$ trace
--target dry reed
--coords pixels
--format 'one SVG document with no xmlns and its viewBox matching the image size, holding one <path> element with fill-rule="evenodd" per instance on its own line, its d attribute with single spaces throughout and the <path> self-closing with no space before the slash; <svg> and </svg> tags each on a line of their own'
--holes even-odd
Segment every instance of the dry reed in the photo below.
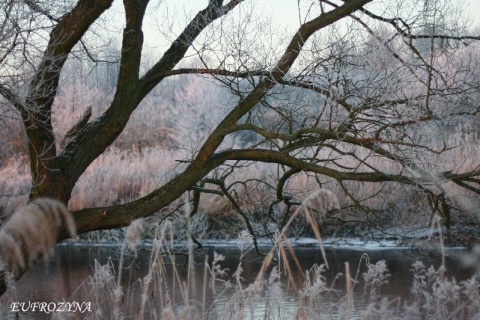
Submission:
<svg viewBox="0 0 480 320">
<path fill-rule="evenodd" d="M 338 198 L 332 191 L 325 189 L 319 189 L 312 192 L 303 202 L 302 206 L 307 210 L 315 214 L 315 218 L 320 222 L 324 220 L 326 216 L 329 211 L 337 210 L 341 209 Z"/>
<path fill-rule="evenodd" d="M 58 233 L 63 224 L 64 224 L 70 236 L 76 236 L 76 228 L 74 219 L 63 203 L 53 199 L 41 198 L 33 201 L 28 205 L 18 209 L 14 213 L 6 223 L 0 233 L 0 257 L 5 265 L 4 270 L 8 272 L 13 271 L 18 273 L 29 265 L 40 256 L 48 256 L 53 253 L 54 248 L 57 242 Z"/>
<path fill-rule="evenodd" d="M 445 277 L 442 269 L 427 269 L 420 263 L 413 264 L 414 283 L 412 289 L 415 300 L 401 302 L 400 298 L 388 297 L 383 294 L 390 278 L 385 262 L 370 263 L 368 255 L 362 255 L 355 275 L 351 274 L 349 264 L 345 263 L 345 292 L 334 289 L 324 273 L 326 265 L 316 265 L 304 273 L 304 287 L 295 286 L 292 259 L 297 264 L 294 249 L 290 246 L 283 230 L 277 237 L 273 247 L 266 256 L 261 267 L 252 283 L 246 286 L 242 282 L 242 261 L 234 275 L 234 283 L 229 283 L 227 270 L 221 266 L 223 256 L 216 254 L 209 265 L 205 259 L 204 279 L 199 282 L 187 272 L 186 282 L 180 277 L 176 259 L 170 249 L 173 245 L 171 224 L 167 221 L 156 229 L 156 235 L 150 256 L 148 275 L 136 282 L 137 288 L 129 287 L 120 289 L 125 293 L 120 300 L 116 293 L 120 285 L 120 272 L 115 276 L 112 263 L 102 266 L 95 264 L 95 275 L 89 281 L 94 313 L 88 314 L 85 319 L 123 319 L 131 317 L 138 319 L 283 319 L 349 319 L 353 318 L 376 319 L 465 319 L 476 318 L 480 313 L 480 301 L 478 297 L 479 282 L 474 278 L 457 284 L 454 279 L 450 280 Z M 127 231 L 122 251 L 135 248 L 139 243 L 141 221 L 135 221 Z M 287 277 L 288 282 L 294 289 L 298 305 L 285 305 L 287 292 L 281 282 L 283 277 Z M 199 290 L 203 297 L 195 297 L 195 286 L 201 283 L 204 287 Z M 354 286 L 360 282 L 364 282 L 363 295 Z M 166 262 L 163 258 L 164 253 L 167 257 L 171 273 L 167 271 Z M 359 276 L 361 263 L 367 270 Z M 181 292 L 181 299 L 175 300 L 176 291 Z M 276 264 L 274 251 L 278 253 L 279 263 Z M 247 241 L 245 234 L 240 234 L 241 241 Z M 295 215 L 303 215 L 303 210 L 297 210 Z M 189 251 L 188 258 L 193 260 L 193 252 Z M 359 299 L 364 299 L 368 304 L 363 306 Z M 250 248 L 243 243 L 241 248 Z M 120 258 L 120 269 L 124 263 Z M 168 284 L 167 278 L 174 280 Z M 464 295 L 468 300 L 461 300 Z"/>
</svg>

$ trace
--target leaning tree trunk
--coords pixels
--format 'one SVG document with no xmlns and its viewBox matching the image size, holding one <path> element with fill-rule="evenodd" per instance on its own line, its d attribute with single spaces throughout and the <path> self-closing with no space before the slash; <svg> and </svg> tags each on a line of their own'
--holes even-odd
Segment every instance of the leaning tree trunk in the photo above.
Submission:
<svg viewBox="0 0 480 320">
<path fill-rule="evenodd" d="M 29 150 L 33 184 L 30 199 L 42 197 L 52 197 L 67 203 L 76 182 L 86 169 L 123 131 L 132 113 L 149 92 L 168 75 L 183 57 L 198 35 L 211 23 L 235 8 L 243 0 L 231 0 L 223 6 L 223 1 L 209 1 L 208 6 L 196 15 L 161 58 L 142 78 L 139 74 L 143 40 L 142 24 L 148 0 L 124 0 L 126 24 L 123 34 L 120 68 L 115 95 L 111 105 L 102 115 L 90 122 L 91 113 L 88 109 L 83 118 L 70 129 L 57 149 L 51 121 L 52 105 L 57 91 L 61 70 L 70 52 L 100 15 L 111 6 L 112 0 L 80 0 L 71 12 L 63 16 L 50 33 L 50 39 L 42 60 L 30 84 L 28 98 L 24 101 L 3 87 L 0 87 L 1 92 L 21 113 L 29 142 Z M 246 114 L 287 74 L 299 55 L 305 43 L 315 32 L 344 18 L 373 0 L 351 0 L 300 26 L 277 63 L 249 95 L 233 108 L 207 139 L 187 169 L 168 183 L 142 198 L 123 205 L 104 208 L 85 209 L 73 213 L 79 233 L 95 230 L 126 226 L 137 218 L 153 214 L 179 197 L 213 169 L 236 155 L 225 153 L 217 155 L 215 153 L 229 131 Z M 56 237 L 58 241 L 70 235 L 64 230 Z M 18 275 L 26 270 L 20 269 Z"/>
</svg>

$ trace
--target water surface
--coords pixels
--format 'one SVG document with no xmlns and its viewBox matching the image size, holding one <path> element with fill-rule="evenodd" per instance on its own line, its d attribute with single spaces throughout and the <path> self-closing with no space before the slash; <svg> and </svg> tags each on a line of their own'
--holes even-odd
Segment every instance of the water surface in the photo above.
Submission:
<svg viewBox="0 0 480 320">
<path fill-rule="evenodd" d="M 7 296 L 2 297 L 3 306 L 2 315 L 6 318 L 14 319 L 15 313 L 10 312 L 11 302 L 56 302 L 67 301 L 86 302 L 95 300 L 93 294 L 87 289 L 88 284 L 92 285 L 92 276 L 96 260 L 100 266 L 108 264 L 117 267 L 120 259 L 119 247 L 79 246 L 62 245 L 57 247 L 55 255 L 47 261 L 40 261 L 17 282 L 15 290 Z M 352 318 L 362 310 L 369 301 L 364 295 L 365 291 L 362 274 L 367 271 L 367 262 L 373 264 L 384 259 L 389 271 L 388 284 L 381 288 L 380 293 L 391 300 L 398 299 L 399 302 L 411 300 L 412 272 L 412 264 L 416 261 L 422 261 L 427 267 L 431 265 L 438 269 L 441 263 L 441 257 L 439 253 L 414 250 L 360 250 L 327 248 L 326 252 L 329 268 L 323 273 L 326 283 L 325 287 L 330 290 L 322 301 L 324 312 L 333 312 L 331 306 L 339 301 L 344 301 L 346 286 L 345 271 L 345 263 L 348 262 L 351 278 L 358 280 L 354 287 L 354 310 Z M 217 315 L 232 307 L 231 301 L 237 291 L 233 288 L 226 286 L 227 281 L 234 287 L 236 282 L 233 274 L 238 269 L 240 253 L 237 248 L 215 248 L 209 247 L 196 252 L 193 267 L 194 272 L 189 275 L 184 256 L 177 257 L 174 266 L 169 259 L 165 259 L 165 286 L 169 288 L 167 293 L 172 305 L 180 305 L 185 302 L 185 297 L 179 288 L 187 282 L 191 283 L 188 299 L 202 311 Z M 294 316 L 299 303 L 297 290 L 301 290 L 305 282 L 304 272 L 313 266 L 325 263 L 318 248 L 296 248 L 295 252 L 300 265 L 301 272 L 290 259 L 293 278 L 286 275 L 285 263 L 272 264 L 279 268 L 281 276 L 280 286 L 282 310 L 275 311 L 278 317 L 287 317 Z M 151 251 L 147 249 L 139 250 L 137 258 L 128 258 L 122 263 L 130 268 L 122 270 L 122 284 L 128 285 L 144 277 L 148 272 Z M 459 281 L 469 278 L 474 274 L 474 270 L 464 267 L 458 257 L 463 251 L 457 250 L 449 250 L 446 257 L 447 276 L 452 277 Z M 255 280 L 264 260 L 252 252 L 243 257 L 241 264 L 243 270 L 241 284 L 243 289 Z M 213 294 L 209 272 L 205 267 L 205 258 L 210 266 L 215 251 L 226 258 L 219 264 L 226 273 L 216 280 L 214 289 L 218 297 Z M 253 318 L 264 318 L 266 310 L 265 302 L 269 299 L 254 299 L 249 307 L 246 317 Z M 20 312 L 22 319 L 50 319 L 52 314 L 29 312 Z M 85 316 L 77 313 L 76 318 L 81 319 Z M 135 306 L 138 300 L 128 302 Z M 137 293 L 135 300 L 141 294 Z M 208 306 L 202 307 L 203 302 Z"/>
</svg>

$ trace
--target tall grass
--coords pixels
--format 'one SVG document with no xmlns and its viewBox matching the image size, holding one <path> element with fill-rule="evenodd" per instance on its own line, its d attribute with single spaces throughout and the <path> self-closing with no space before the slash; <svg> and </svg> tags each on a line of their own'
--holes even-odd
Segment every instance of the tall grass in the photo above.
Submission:
<svg viewBox="0 0 480 320">
<path fill-rule="evenodd" d="M 27 206 L 18 208 L 5 224 L 0 231 L 0 274 L 2 282 L 1 287 L 11 285 L 11 276 L 17 277 L 23 273 L 27 267 L 31 265 L 38 258 L 42 256 L 46 258 L 53 253 L 57 241 L 57 237 L 61 227 L 64 226 L 71 237 L 75 236 L 76 232 L 76 227 L 72 215 L 67 210 L 64 204 L 56 200 L 51 199 L 41 198 L 33 201 Z"/>
<path fill-rule="evenodd" d="M 194 250 L 187 250 L 186 255 L 179 255 L 174 251 L 177 246 L 172 225 L 168 220 L 156 228 L 151 247 L 147 273 L 137 279 L 134 274 L 136 252 L 143 243 L 142 235 L 146 225 L 143 220 L 136 220 L 127 228 L 117 264 L 110 261 L 104 265 L 95 261 L 93 274 L 85 280 L 80 288 L 69 299 L 92 302 L 91 312 L 79 314 L 71 313 L 53 313 L 54 319 L 271 319 L 475 319 L 480 317 L 480 284 L 475 277 L 458 283 L 455 279 L 445 277 L 445 263 L 437 269 L 416 261 L 411 267 L 413 278 L 411 289 L 412 299 L 404 300 L 389 289 L 390 274 L 384 260 L 371 264 L 367 254 L 363 255 L 356 269 L 350 269 L 349 263 L 345 264 L 345 272 L 332 278 L 325 276 L 328 265 L 323 253 L 325 263 L 303 270 L 286 236 L 288 230 L 297 215 L 311 215 L 309 219 L 313 229 L 317 229 L 317 219 L 326 215 L 318 205 L 317 212 L 310 211 L 313 195 L 319 197 L 315 201 L 333 193 L 316 191 L 303 202 L 303 210 L 296 210 L 284 228 L 276 236 L 272 247 L 267 252 L 259 269 L 254 275 L 245 273 L 249 268 L 249 261 L 243 259 L 253 246 L 253 239 L 247 231 L 237 235 L 241 258 L 235 270 L 230 270 L 222 265 L 225 256 L 215 253 L 210 262 L 206 257 L 203 264 L 203 275 L 193 268 Z M 39 216 L 52 235 L 63 218 L 73 234 L 74 227 L 66 209 L 52 200 L 37 200 L 34 204 L 18 210 L 7 223 L 0 235 L 4 244 L 4 232 L 18 232 L 27 249 L 29 261 L 52 250 L 52 236 L 45 236 L 46 228 L 39 233 L 31 229 L 31 216 Z M 187 259 L 183 266 L 179 266 L 179 256 Z M 321 237 L 318 231 L 319 254 L 322 250 Z M 330 203 L 336 204 L 336 199 L 326 199 Z M 244 276 L 254 279 L 250 282 L 245 281 Z M 14 284 L 9 292 L 14 296 Z M 360 273 L 360 266 L 366 271 Z M 3 316 L 10 316 L 7 310 Z M 344 286 L 334 285 L 338 282 Z"/>
</svg>

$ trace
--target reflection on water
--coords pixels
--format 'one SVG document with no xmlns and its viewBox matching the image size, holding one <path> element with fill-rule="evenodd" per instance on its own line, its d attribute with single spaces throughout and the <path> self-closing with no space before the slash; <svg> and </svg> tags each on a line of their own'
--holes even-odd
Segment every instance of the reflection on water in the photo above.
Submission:
<svg viewBox="0 0 480 320">
<path fill-rule="evenodd" d="M 116 267 L 120 258 L 119 248 L 111 247 L 58 246 L 54 257 L 46 262 L 40 261 L 17 282 L 15 290 L 7 297 L 2 297 L 4 309 L 0 315 L 12 319 L 16 315 L 8 310 L 12 302 L 52 302 L 71 301 L 84 302 L 93 300 L 92 293 L 85 290 L 87 278 L 93 273 L 95 259 L 101 264 L 107 264 L 110 260 Z M 239 293 L 232 289 L 236 282 L 234 274 L 239 265 L 239 250 L 235 248 L 206 248 L 195 253 L 194 269 L 195 273 L 190 275 L 191 290 L 188 300 L 198 305 L 205 303 L 210 306 L 199 308 L 205 314 L 225 314 L 225 308 L 233 308 L 231 296 Z M 339 273 L 345 274 L 345 262 L 349 262 L 350 276 L 358 281 L 354 286 L 354 307 L 360 310 L 366 303 L 362 273 L 367 271 L 366 258 L 363 251 L 344 249 L 326 249 L 329 268 L 323 273 L 326 283 L 326 288 L 330 290 L 322 304 L 322 312 L 335 313 L 330 307 L 342 297 L 345 297 L 346 283 L 344 276 L 338 276 Z M 410 270 L 413 262 L 420 260 L 427 266 L 433 265 L 437 269 L 442 261 L 438 254 L 407 250 L 388 250 L 367 251 L 368 261 L 373 264 L 380 260 L 385 260 L 391 275 L 388 279 L 388 283 L 380 293 L 391 299 L 400 297 L 399 302 L 411 299 L 412 274 Z M 294 273 L 293 281 L 287 281 L 288 277 L 282 275 L 281 286 L 275 290 L 268 291 L 266 295 L 274 295 L 281 291 L 281 297 L 270 296 L 265 299 L 254 300 L 245 313 L 245 318 L 289 318 L 294 316 L 299 304 L 296 288 L 302 289 L 305 279 L 292 260 L 290 264 Z M 184 256 L 176 259 L 177 268 L 167 264 L 165 273 L 172 275 L 165 278 L 170 291 L 166 292 L 173 306 L 185 302 L 185 297 L 178 288 L 187 282 L 188 273 L 186 267 L 181 266 L 185 261 Z M 122 280 L 124 284 L 132 283 L 147 275 L 151 250 L 140 250 L 136 259 L 126 259 L 124 266 L 131 266 L 122 272 Z M 245 287 L 254 281 L 261 267 L 263 259 L 252 253 L 245 256 L 242 261 L 241 287 Z M 204 266 L 206 257 L 211 265 L 215 250 L 226 258 L 219 264 L 226 274 L 215 281 L 215 291 L 220 298 L 215 300 L 210 287 L 211 277 L 205 278 L 206 270 Z M 463 267 L 458 259 L 451 258 L 461 253 L 457 250 L 450 250 L 446 260 L 447 276 L 454 276 L 458 282 L 473 276 L 473 270 Z M 302 271 L 324 263 L 319 248 L 296 248 L 296 254 Z M 52 314 L 30 313 L 21 313 L 24 319 L 50 319 Z M 266 310 L 265 301 L 281 300 L 282 310 Z M 285 264 L 281 262 L 277 265 L 281 274 L 286 272 Z M 225 286 L 226 282 L 230 282 L 233 286 Z M 290 315 L 288 306 L 292 306 Z"/>
</svg>

